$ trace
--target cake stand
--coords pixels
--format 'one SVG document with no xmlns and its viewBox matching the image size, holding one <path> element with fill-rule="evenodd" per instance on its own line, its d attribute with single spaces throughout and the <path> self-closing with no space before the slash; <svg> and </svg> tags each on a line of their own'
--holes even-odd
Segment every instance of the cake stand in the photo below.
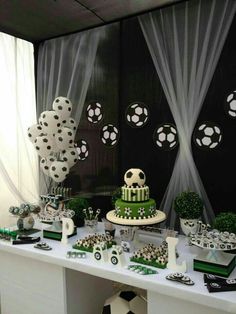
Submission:
<svg viewBox="0 0 236 314">
<path fill-rule="evenodd" d="M 152 217 L 153 218 L 135 219 L 128 219 L 120 218 L 115 215 L 115 210 L 114 210 L 107 212 L 106 219 L 114 224 L 125 226 L 127 226 L 127 233 L 131 236 L 130 240 L 133 244 L 133 249 L 136 249 L 140 247 L 140 243 L 138 237 L 137 230 L 139 226 L 147 225 L 151 225 L 159 223 L 165 220 L 166 219 L 166 215 L 163 211 L 156 210 L 156 216 Z"/>
</svg>

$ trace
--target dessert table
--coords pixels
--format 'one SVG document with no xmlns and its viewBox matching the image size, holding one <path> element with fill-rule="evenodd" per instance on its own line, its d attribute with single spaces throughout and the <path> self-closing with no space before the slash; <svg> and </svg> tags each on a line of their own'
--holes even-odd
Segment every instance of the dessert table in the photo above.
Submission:
<svg viewBox="0 0 236 314">
<path fill-rule="evenodd" d="M 87 235 L 87 230 L 79 227 L 77 235 L 69 239 L 69 243 L 65 245 L 53 240 L 45 240 L 52 248 L 51 252 L 35 249 L 33 244 L 13 245 L 5 241 L 0 240 L 0 280 L 1 314 L 40 314 L 44 313 L 57 314 L 100 314 L 105 299 L 113 294 L 112 280 L 147 290 L 148 314 L 181 314 L 185 313 L 200 314 L 217 314 L 236 313 L 236 292 L 209 293 L 203 282 L 203 273 L 192 271 L 192 259 L 202 250 L 198 247 L 188 246 L 186 238 L 179 237 L 178 251 L 180 255 L 178 262 L 186 260 L 188 267 L 187 275 L 196 283 L 192 287 L 164 279 L 166 275 L 173 272 L 167 269 L 158 269 L 158 274 L 144 276 L 130 271 L 124 268 L 120 268 L 109 263 L 100 263 L 94 260 L 91 253 L 87 253 L 87 259 L 68 259 L 65 254 L 71 250 L 77 239 Z M 143 241 L 155 243 L 155 237 L 141 236 Z M 99 222 L 98 231 L 104 232 L 103 224 Z M 229 277 L 236 278 L 236 269 Z M 124 253 L 128 264 L 130 254 Z M 42 231 L 36 235 L 42 235 Z"/>
</svg>

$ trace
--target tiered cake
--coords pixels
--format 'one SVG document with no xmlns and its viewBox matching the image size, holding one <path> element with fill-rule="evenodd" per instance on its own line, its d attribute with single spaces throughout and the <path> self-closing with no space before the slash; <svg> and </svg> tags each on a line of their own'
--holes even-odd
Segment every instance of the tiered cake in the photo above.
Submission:
<svg viewBox="0 0 236 314">
<path fill-rule="evenodd" d="M 140 219 L 138 220 L 145 219 L 149 219 L 154 217 L 157 215 L 156 204 L 155 200 L 149 197 L 149 186 L 145 185 L 146 177 L 143 171 L 139 169 L 134 168 L 127 171 L 124 176 L 125 185 L 121 187 L 122 194 L 120 199 L 115 202 L 115 216 L 119 218 L 133 220 Z"/>
</svg>

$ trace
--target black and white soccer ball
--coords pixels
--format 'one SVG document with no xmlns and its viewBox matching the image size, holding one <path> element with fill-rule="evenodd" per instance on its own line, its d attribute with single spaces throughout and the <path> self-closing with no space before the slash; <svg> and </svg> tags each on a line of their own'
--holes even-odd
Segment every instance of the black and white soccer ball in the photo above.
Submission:
<svg viewBox="0 0 236 314">
<path fill-rule="evenodd" d="M 46 157 L 50 155 L 53 151 L 53 146 L 54 144 L 52 138 L 48 135 L 42 135 L 44 136 L 40 136 L 36 137 L 34 144 L 34 146 L 38 155 L 41 157 Z"/>
<path fill-rule="evenodd" d="M 163 125 L 158 126 L 154 132 L 153 137 L 155 144 L 161 149 L 167 151 L 174 149 L 177 146 L 178 142 L 178 136 L 176 128 L 174 125 L 167 123 L 161 124 Z"/>
<path fill-rule="evenodd" d="M 55 111 L 61 116 L 62 120 L 62 122 L 64 122 L 70 117 L 72 110 L 72 105 L 71 101 L 68 98 L 60 96 L 56 98 L 55 99 L 52 106 Z"/>
<path fill-rule="evenodd" d="M 56 158 L 53 156 L 49 156 L 41 158 L 40 163 L 40 167 L 44 174 L 48 175 L 49 176 L 50 176 L 50 172 L 49 171 L 51 165 L 55 160 L 56 162 Z"/>
<path fill-rule="evenodd" d="M 236 118 L 236 91 L 234 91 L 230 93 L 227 97 L 225 103 L 225 110 L 228 115 L 233 118 Z"/>
<path fill-rule="evenodd" d="M 126 120 L 128 124 L 132 127 L 142 127 L 147 123 L 149 116 L 149 112 L 148 107 L 144 104 L 140 102 L 135 102 L 128 106 L 127 110 L 126 111 Z"/>
<path fill-rule="evenodd" d="M 78 159 L 82 161 L 83 161 L 88 158 L 89 152 L 89 147 L 88 143 L 84 139 L 80 139 L 77 144 L 77 149 L 76 147 L 78 154 Z"/>
<path fill-rule="evenodd" d="M 39 124 L 35 124 L 31 126 L 30 126 L 27 131 L 27 133 L 29 140 L 33 143 L 35 142 L 36 138 L 36 137 L 46 135 L 43 132 L 42 126 Z"/>
<path fill-rule="evenodd" d="M 119 139 L 119 131 L 116 126 L 115 126 L 112 124 L 108 124 L 104 126 L 103 127 L 100 132 L 100 137 L 103 143 L 104 144 L 108 146 L 112 146 L 116 145 Z"/>
<path fill-rule="evenodd" d="M 55 140 L 57 147 L 61 150 L 65 150 L 69 148 L 70 147 L 74 147 L 74 140 L 75 134 L 71 129 L 67 127 L 64 127 L 60 129 L 59 128 L 58 133 L 55 134 Z"/>
<path fill-rule="evenodd" d="M 56 111 L 52 110 L 50 111 L 45 111 L 41 113 L 40 118 L 39 120 L 42 127 L 44 133 L 49 134 L 53 134 L 57 133 L 57 132 L 62 125 L 62 119 L 61 117 Z"/>
<path fill-rule="evenodd" d="M 145 299 L 138 295 L 133 291 L 122 291 L 117 293 L 110 298 L 106 300 L 103 309 L 102 314 L 147 314 L 147 303 Z"/>
<path fill-rule="evenodd" d="M 74 147 L 73 147 L 62 151 L 61 159 L 67 162 L 70 168 L 76 164 L 79 158 L 78 156 L 78 152 L 76 148 Z"/>
<path fill-rule="evenodd" d="M 49 170 L 50 176 L 55 182 L 60 182 L 64 181 L 69 173 L 69 166 L 67 162 L 65 161 L 59 160 L 57 160 L 53 162 L 52 163 Z"/>
<path fill-rule="evenodd" d="M 63 126 L 66 127 L 67 127 L 74 131 L 75 134 L 77 127 L 76 121 L 72 118 L 70 116 L 67 120 L 63 121 Z"/>
<path fill-rule="evenodd" d="M 146 182 L 146 178 L 145 173 L 140 169 L 136 168 L 132 168 L 128 170 L 127 170 L 124 176 L 124 180 L 127 186 L 130 187 L 140 187 L 144 186 L 145 182 Z"/>
<path fill-rule="evenodd" d="M 103 108 L 101 104 L 97 102 L 91 102 L 87 107 L 86 111 L 87 115 L 87 118 L 89 122 L 96 124 L 100 122 L 102 120 L 103 116 Z"/>
<path fill-rule="evenodd" d="M 206 121 L 201 124 L 196 128 L 194 132 L 193 137 L 195 143 L 199 148 L 206 149 L 210 150 L 215 148 L 219 145 L 222 140 L 222 132 L 219 126 L 214 122 Z"/>
</svg>

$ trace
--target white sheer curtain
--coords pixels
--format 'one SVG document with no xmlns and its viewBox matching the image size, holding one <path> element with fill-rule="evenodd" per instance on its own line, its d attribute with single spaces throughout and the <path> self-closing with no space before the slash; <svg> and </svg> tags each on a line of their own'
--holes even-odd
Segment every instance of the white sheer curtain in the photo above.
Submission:
<svg viewBox="0 0 236 314">
<path fill-rule="evenodd" d="M 236 1 L 226 0 L 193 0 L 138 17 L 139 21 L 157 72 L 159 77 L 178 130 L 179 142 L 179 149 L 172 175 L 161 205 L 161 209 L 167 213 L 169 226 L 174 227 L 176 220 L 176 216 L 172 206 L 174 197 L 182 191 L 188 189 L 194 190 L 200 194 L 204 200 L 206 208 L 204 212 L 204 217 L 207 223 L 212 221 L 214 214 L 204 188 L 193 159 L 191 148 L 191 136 L 216 66 L 236 9 Z"/>
<path fill-rule="evenodd" d="M 105 38 L 106 32 L 106 27 L 98 27 L 100 28 L 93 29 L 75 34 L 62 37 L 46 41 L 39 47 L 38 62 L 37 85 L 37 109 L 38 115 L 45 110 L 51 110 L 53 101 L 58 96 L 68 97 L 72 101 L 73 107 L 72 116 L 76 121 L 78 125 L 79 123 L 88 89 L 97 51 L 98 46 L 101 40 Z M 48 190 L 48 183 L 49 179 L 40 172 L 40 189 L 42 194 Z"/>
<path fill-rule="evenodd" d="M 0 84 L 1 104 L 0 127 L 0 198 L 1 202 L 0 219 L 0 226 L 8 226 L 11 222 L 9 215 L 8 208 L 12 205 L 16 206 L 23 202 L 38 202 L 38 158 L 27 136 L 27 128 L 36 121 L 35 83 L 34 72 L 34 65 L 33 44 L 13 37 L 0 32 Z"/>
</svg>

